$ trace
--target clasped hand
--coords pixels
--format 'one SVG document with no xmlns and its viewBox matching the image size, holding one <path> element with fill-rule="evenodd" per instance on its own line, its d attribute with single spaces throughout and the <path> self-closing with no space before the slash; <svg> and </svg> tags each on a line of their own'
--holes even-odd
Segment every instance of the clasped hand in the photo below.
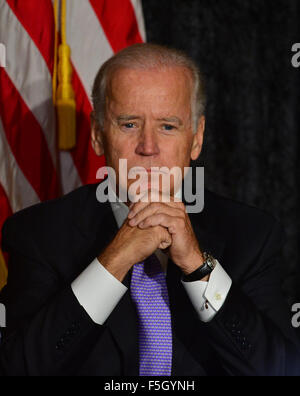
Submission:
<svg viewBox="0 0 300 396">
<path fill-rule="evenodd" d="M 128 218 L 130 227 L 137 227 L 142 230 L 144 230 L 159 226 L 164 227 L 169 233 L 171 238 L 171 242 L 168 248 L 168 252 L 173 262 L 186 274 L 192 273 L 195 270 L 200 267 L 203 262 L 203 257 L 189 217 L 182 202 L 175 202 L 174 200 L 170 202 L 139 202 L 131 204 Z"/>
</svg>

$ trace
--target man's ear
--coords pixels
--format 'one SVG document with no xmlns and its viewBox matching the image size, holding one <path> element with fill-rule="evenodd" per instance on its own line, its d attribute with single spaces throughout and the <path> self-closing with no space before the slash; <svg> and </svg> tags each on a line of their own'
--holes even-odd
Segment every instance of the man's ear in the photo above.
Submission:
<svg viewBox="0 0 300 396">
<path fill-rule="evenodd" d="M 201 116 L 198 122 L 197 132 L 194 134 L 191 152 L 191 158 L 193 161 L 197 159 L 200 155 L 202 150 L 204 133 L 205 127 L 205 117 L 203 116 Z"/>
<path fill-rule="evenodd" d="M 91 138 L 92 146 L 97 156 L 101 156 L 104 154 L 104 150 L 101 133 L 101 129 L 98 121 L 95 115 L 94 111 L 92 111 L 90 116 L 91 124 Z"/>
</svg>

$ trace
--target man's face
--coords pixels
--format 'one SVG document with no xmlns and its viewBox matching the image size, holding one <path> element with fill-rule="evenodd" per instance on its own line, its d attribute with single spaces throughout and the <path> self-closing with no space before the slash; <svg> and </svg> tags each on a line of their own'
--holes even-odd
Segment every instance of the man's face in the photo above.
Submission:
<svg viewBox="0 0 300 396">
<path fill-rule="evenodd" d="M 188 71 L 180 67 L 173 67 L 166 69 L 144 70 L 122 69 L 115 72 L 108 88 L 108 96 L 105 122 L 103 130 L 93 128 L 92 137 L 94 147 L 97 154 L 101 155 L 104 151 L 107 165 L 115 169 L 117 177 L 117 184 L 121 183 L 118 178 L 119 170 L 119 159 L 126 159 L 128 172 L 132 167 L 142 167 L 148 170 L 152 167 L 166 167 L 170 170 L 174 167 L 179 167 L 184 175 L 183 170 L 190 165 L 190 159 L 196 159 L 201 151 L 204 127 L 204 116 L 199 122 L 197 134 L 192 133 L 191 94 L 192 82 Z M 171 195 L 174 191 L 173 180 L 171 180 Z M 129 187 L 136 180 L 128 180 Z"/>
</svg>

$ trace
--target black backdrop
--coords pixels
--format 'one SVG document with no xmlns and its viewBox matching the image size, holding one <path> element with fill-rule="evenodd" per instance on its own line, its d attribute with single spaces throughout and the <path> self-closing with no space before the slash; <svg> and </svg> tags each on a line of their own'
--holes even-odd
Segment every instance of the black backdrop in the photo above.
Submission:
<svg viewBox="0 0 300 396">
<path fill-rule="evenodd" d="M 299 221 L 299 166 L 298 162 L 300 121 L 300 69 L 293 68 L 291 63 L 293 43 L 300 42 L 300 0 L 295 0 L 142 0 L 146 24 L 147 40 L 183 49 L 196 60 L 206 77 L 208 97 L 206 140 L 201 160 L 205 167 L 206 187 L 224 196 L 250 204 L 267 211 L 280 220 L 285 229 L 286 239 L 282 253 L 285 278 L 284 289 L 290 302 L 300 302 Z"/>
</svg>

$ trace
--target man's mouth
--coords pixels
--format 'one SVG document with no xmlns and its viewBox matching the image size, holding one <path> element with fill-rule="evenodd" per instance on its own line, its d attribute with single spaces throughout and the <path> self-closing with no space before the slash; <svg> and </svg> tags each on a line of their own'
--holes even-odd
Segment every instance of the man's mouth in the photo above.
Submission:
<svg viewBox="0 0 300 396">
<path fill-rule="evenodd" d="M 149 174 L 153 173 L 166 174 L 168 173 L 165 168 L 165 167 L 154 166 L 150 168 L 146 168 L 137 166 L 136 167 L 132 167 L 130 170 L 131 175 L 142 174 L 148 173 Z"/>
</svg>

